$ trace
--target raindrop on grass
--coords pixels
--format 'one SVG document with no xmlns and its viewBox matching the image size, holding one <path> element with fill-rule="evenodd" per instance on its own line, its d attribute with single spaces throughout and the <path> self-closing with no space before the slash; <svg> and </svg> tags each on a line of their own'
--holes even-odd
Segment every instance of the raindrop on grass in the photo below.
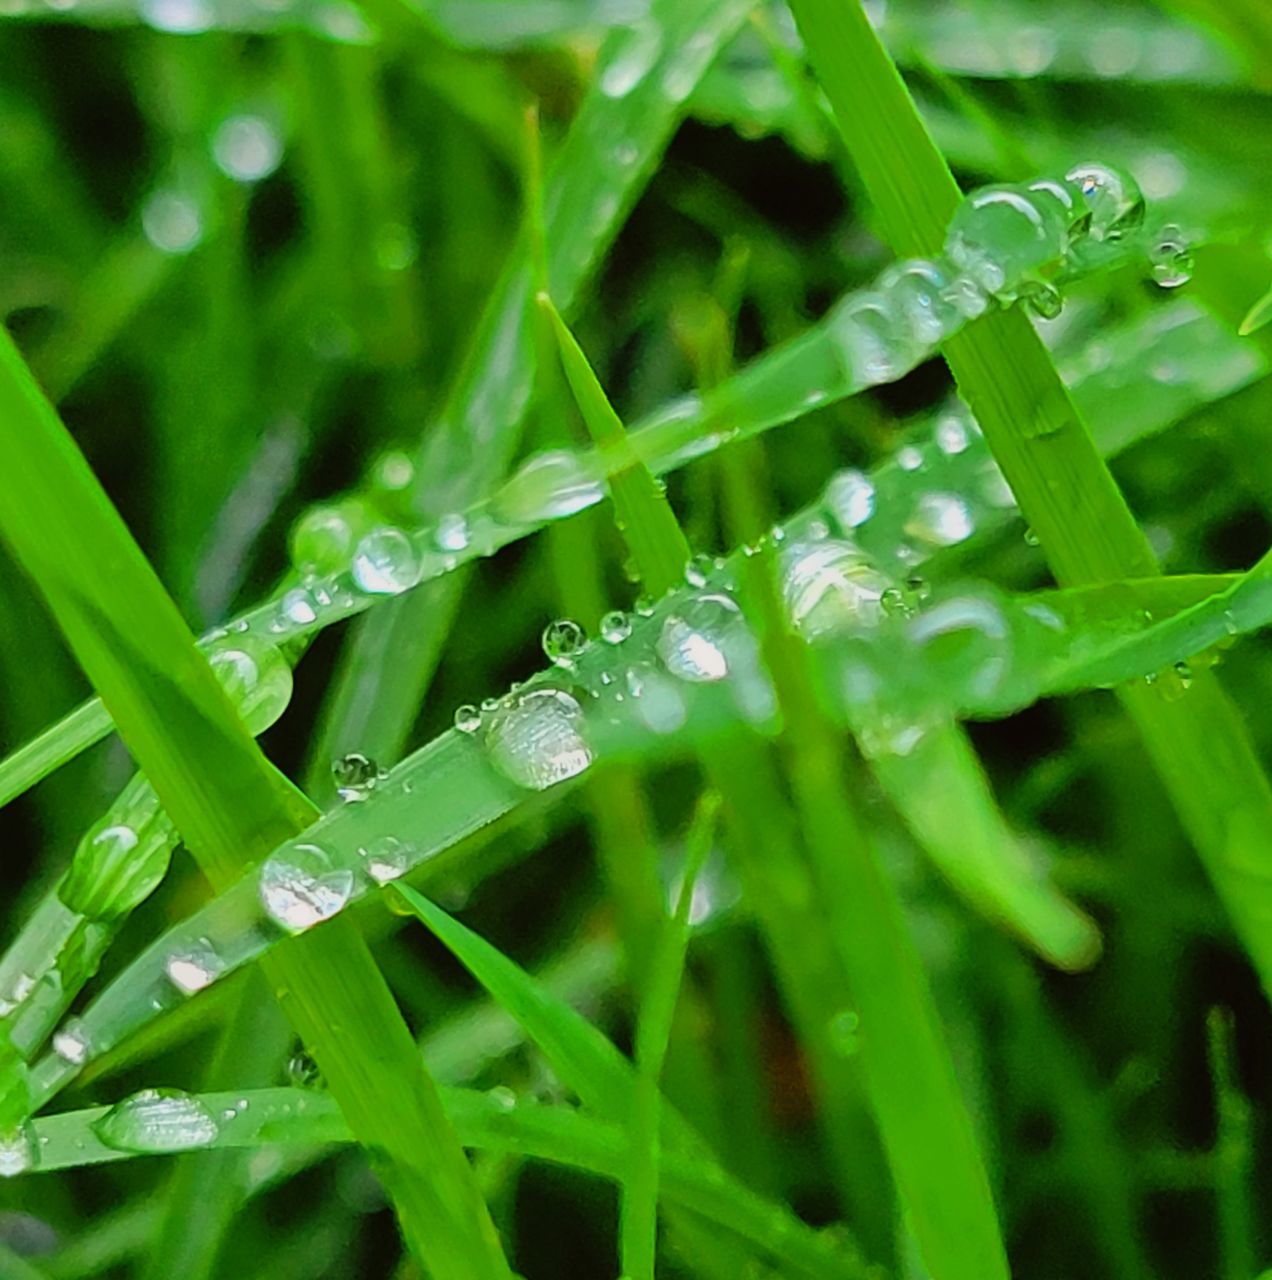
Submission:
<svg viewBox="0 0 1272 1280">
<path fill-rule="evenodd" d="M 531 790 L 543 790 L 583 772 L 592 764 L 593 753 L 584 735 L 585 723 L 580 705 L 572 695 L 562 689 L 540 686 L 514 694 L 493 712 L 486 732 L 486 743 L 494 766 L 513 783 Z"/>
<path fill-rule="evenodd" d="M 359 588 L 370 594 L 398 594 L 416 585 L 420 575 L 420 564 L 411 540 L 399 529 L 392 527 L 382 527 L 371 532 L 359 542 L 353 559 L 353 577 Z"/>
<path fill-rule="evenodd" d="M 1153 279 L 1162 288 L 1176 288 L 1191 280 L 1194 267 L 1194 261 L 1192 251 L 1180 228 L 1172 223 L 1162 229 L 1149 254 Z"/>
<path fill-rule="evenodd" d="M 462 552 L 469 546 L 471 538 L 468 523 L 464 515 L 460 513 L 448 513 L 439 519 L 435 533 L 435 541 L 441 551 L 454 554 Z"/>
<path fill-rule="evenodd" d="M 332 763 L 332 774 L 338 797 L 345 802 L 355 803 L 366 799 L 387 773 L 368 757 L 358 752 L 351 752 Z"/>
<path fill-rule="evenodd" d="M 283 150 L 282 140 L 270 122 L 260 116 L 250 115 L 237 115 L 229 118 L 217 129 L 212 142 L 213 156 L 219 169 L 227 176 L 237 181 L 247 183 L 260 181 L 274 172 L 281 161 Z"/>
<path fill-rule="evenodd" d="M 725 594 L 713 593 L 694 596 L 665 618 L 656 646 L 656 652 L 669 673 L 678 678 L 693 683 L 709 683 L 725 679 L 730 673 L 731 650 L 746 630 L 738 605 Z"/>
<path fill-rule="evenodd" d="M 187 254 L 197 247 L 202 240 L 204 228 L 202 214 L 197 204 L 189 197 L 173 190 L 161 190 L 150 196 L 143 206 L 141 215 L 143 231 L 150 243 L 161 252 L 173 255 Z"/>
<path fill-rule="evenodd" d="M 343 511 L 337 506 L 320 504 L 304 512 L 293 525 L 289 539 L 292 562 L 301 572 L 321 575 L 334 573 L 347 568 L 353 548 L 353 531 Z"/>
<path fill-rule="evenodd" d="M 600 501 L 604 494 L 603 484 L 593 475 L 579 455 L 566 450 L 554 450 L 541 453 L 528 460 L 491 499 L 491 513 L 497 520 L 514 525 L 531 524 L 572 515 Z"/>
<path fill-rule="evenodd" d="M 465 734 L 473 734 L 481 727 L 482 721 L 481 714 L 477 707 L 471 704 L 462 704 L 456 710 L 454 716 L 454 725 L 457 730 Z"/>
<path fill-rule="evenodd" d="M 1089 233 L 1094 241 L 1117 242 L 1139 230 L 1143 222 L 1145 210 L 1144 199 L 1136 182 L 1129 174 L 1098 162 L 1087 162 L 1070 169 L 1065 178 L 1077 186 L 1091 214 Z"/>
<path fill-rule="evenodd" d="M 292 1055 L 287 1064 L 286 1073 L 288 1081 L 293 1087 L 309 1089 L 320 1089 L 325 1086 L 321 1070 L 312 1056 L 303 1049 Z"/>
<path fill-rule="evenodd" d="M 615 610 L 606 614 L 601 618 L 599 626 L 600 634 L 603 640 L 610 645 L 616 645 L 620 644 L 629 638 L 632 632 L 632 620 L 626 613 L 620 610 Z"/>
<path fill-rule="evenodd" d="M 175 988 L 184 995 L 193 995 L 211 985 L 225 970 L 225 962 L 205 937 L 191 946 L 173 953 L 165 960 L 165 972 L 168 979 Z"/>
<path fill-rule="evenodd" d="M 409 869 L 413 852 L 410 847 L 392 835 L 381 835 L 359 850 L 364 859 L 367 873 L 376 884 L 385 884 L 400 877 Z"/>
<path fill-rule="evenodd" d="M 827 539 L 816 543 L 797 543 L 784 552 L 782 559 L 782 589 L 787 610 L 796 628 L 809 640 L 877 622 L 881 607 L 880 600 L 889 583 L 852 544 L 838 540 Z"/>
<path fill-rule="evenodd" d="M 566 617 L 549 623 L 544 629 L 541 636 L 541 646 L 546 657 L 555 665 L 566 668 L 571 668 L 576 660 L 587 648 L 587 639 L 582 627 L 576 622 Z"/>
<path fill-rule="evenodd" d="M 906 533 L 933 546 L 940 547 L 954 546 L 970 537 L 975 529 L 972 513 L 966 502 L 957 494 L 941 492 L 929 492 L 920 497 L 913 512 L 904 527 Z"/>
<path fill-rule="evenodd" d="M 91 1045 L 87 1031 L 81 1019 L 71 1018 L 66 1021 L 52 1037 L 52 1047 L 56 1055 L 71 1066 L 82 1067 L 90 1055 Z"/>
<path fill-rule="evenodd" d="M 39 1158 L 39 1144 L 33 1124 L 28 1120 L 9 1130 L 0 1133 L 0 1178 L 10 1178 L 29 1172 L 37 1167 Z"/>
<path fill-rule="evenodd" d="M 214 1142 L 219 1132 L 218 1123 L 209 1109 L 198 1099 L 182 1091 L 173 1089 L 145 1089 L 119 1102 L 93 1124 L 94 1131 L 104 1144 L 116 1150 L 144 1153 L 172 1153 L 207 1147 Z"/>
<path fill-rule="evenodd" d="M 826 505 L 843 531 L 855 528 L 868 521 L 875 511 L 875 488 L 868 476 L 860 470 L 849 468 L 837 472 L 828 483 L 825 498 Z"/>
<path fill-rule="evenodd" d="M 286 848 L 269 858 L 261 869 L 259 889 L 260 899 L 267 914 L 281 927 L 290 932 L 301 932 L 337 914 L 349 900 L 353 885 L 352 871 L 347 868 L 335 868 L 327 852 L 315 844 L 299 844 Z"/>
</svg>

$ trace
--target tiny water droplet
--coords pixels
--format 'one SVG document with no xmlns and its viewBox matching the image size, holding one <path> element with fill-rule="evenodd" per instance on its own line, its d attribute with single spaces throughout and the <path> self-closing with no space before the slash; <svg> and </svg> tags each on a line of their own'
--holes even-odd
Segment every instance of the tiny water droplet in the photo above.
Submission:
<svg viewBox="0 0 1272 1280">
<path fill-rule="evenodd" d="M 1025 304 L 1032 313 L 1045 320 L 1053 320 L 1059 317 L 1063 308 L 1063 296 L 1056 286 L 1048 282 L 1035 282 L 1022 289 L 1021 296 Z"/>
<path fill-rule="evenodd" d="M 278 168 L 283 152 L 282 139 L 269 121 L 257 115 L 237 115 L 229 118 L 217 129 L 212 142 L 213 157 L 218 167 L 226 176 L 243 183 L 258 182 L 271 174 Z"/>
<path fill-rule="evenodd" d="M 684 575 L 685 582 L 690 586 L 697 588 L 705 587 L 716 567 L 713 557 L 705 554 L 699 554 L 692 557 L 685 566 Z"/>
<path fill-rule="evenodd" d="M 336 915 L 347 903 L 352 892 L 353 876 L 349 868 L 334 868 L 327 852 L 318 845 L 306 843 L 290 846 L 271 856 L 261 868 L 259 891 L 262 904 L 269 917 L 288 932 L 300 932 Z"/>
<path fill-rule="evenodd" d="M 592 764 L 593 753 L 584 735 L 585 721 L 579 702 L 565 690 L 538 685 L 514 695 L 492 715 L 486 731 L 486 742 L 493 764 L 513 783 L 532 790 L 543 790 L 583 772 Z"/>
<path fill-rule="evenodd" d="M 880 602 L 885 613 L 894 618 L 907 619 L 913 616 L 915 612 L 914 606 L 907 594 L 898 586 L 891 586 L 882 592 Z"/>
<path fill-rule="evenodd" d="M 1023 539 L 1026 545 L 1032 547 L 1036 547 L 1040 546 L 1040 540 L 1038 536 L 1031 527 L 1026 527 L 1023 534 Z"/>
<path fill-rule="evenodd" d="M 147 1153 L 168 1153 L 203 1148 L 213 1143 L 220 1132 L 217 1121 L 209 1109 L 198 1099 L 180 1090 L 168 1089 L 145 1089 L 119 1102 L 92 1124 L 94 1131 L 104 1144 L 117 1150 Z"/>
<path fill-rule="evenodd" d="M 517 1097 L 512 1089 L 501 1085 L 489 1089 L 486 1094 L 487 1098 L 498 1106 L 501 1110 L 508 1111 L 514 1110 L 517 1104 Z"/>
<path fill-rule="evenodd" d="M 465 734 L 473 734 L 480 729 L 482 722 L 481 714 L 477 707 L 471 704 L 461 704 L 456 710 L 454 716 L 454 724 L 456 729 Z"/>
<path fill-rule="evenodd" d="M 411 540 L 399 529 L 392 527 L 381 527 L 371 532 L 360 541 L 355 552 L 352 569 L 354 579 L 361 590 L 370 594 L 398 594 L 416 585 L 420 575 L 420 564 Z"/>
<path fill-rule="evenodd" d="M 331 767 L 337 794 L 341 800 L 352 803 L 364 800 L 388 774 L 372 760 L 359 752 L 350 752 L 334 762 Z"/>
<path fill-rule="evenodd" d="M 643 618 L 647 618 L 652 617 L 655 611 L 655 603 L 651 597 L 645 594 L 641 594 L 636 600 L 633 607 L 637 615 Z"/>
<path fill-rule="evenodd" d="M 963 542 L 975 532 L 975 524 L 971 511 L 966 502 L 956 493 L 930 492 L 920 496 L 913 513 L 903 526 L 906 533 L 935 547 L 948 547 Z"/>
<path fill-rule="evenodd" d="M 1194 263 L 1192 251 L 1180 228 L 1173 224 L 1168 224 L 1161 231 L 1149 254 L 1153 280 L 1162 288 L 1176 288 L 1186 283 L 1192 278 Z"/>
<path fill-rule="evenodd" d="M 435 534 L 436 544 L 441 551 L 449 553 L 460 553 L 469 547 L 471 537 L 467 520 L 463 514 L 451 513 L 441 517 L 438 522 Z"/>
<path fill-rule="evenodd" d="M 320 1089 L 324 1087 L 322 1072 L 314 1058 L 306 1051 L 301 1049 L 290 1058 L 287 1064 L 286 1073 L 288 1081 L 293 1087 L 309 1089 Z"/>
<path fill-rule="evenodd" d="M 172 953 L 165 962 L 165 973 L 172 985 L 184 995 L 192 995 L 208 987 L 225 969 L 225 962 L 213 948 L 209 940 L 204 937 L 192 945 Z"/>
<path fill-rule="evenodd" d="M 1189 662 L 1185 660 L 1180 660 L 1175 663 L 1172 668 L 1182 687 L 1186 689 L 1191 686 L 1193 678 L 1193 671 Z"/>
<path fill-rule="evenodd" d="M 161 190 L 150 196 L 142 207 L 142 228 L 147 240 L 158 250 L 169 255 L 183 255 L 191 252 L 200 244 L 204 233 L 203 216 L 199 207 L 192 198 L 177 191 Z"/>
<path fill-rule="evenodd" d="M 969 436 L 967 427 L 963 419 L 957 413 L 945 413 L 940 417 L 935 428 L 934 437 L 939 449 L 947 456 L 955 456 L 964 452 L 968 446 Z"/>
<path fill-rule="evenodd" d="M 831 1017 L 828 1030 L 832 1051 L 843 1057 L 854 1056 L 860 1049 L 860 1017 L 855 1011 L 844 1008 Z"/>
<path fill-rule="evenodd" d="M 620 644 L 629 638 L 632 632 L 632 620 L 626 613 L 620 610 L 616 610 L 607 613 L 601 618 L 599 626 L 600 635 L 605 642 L 612 645 Z"/>
<path fill-rule="evenodd" d="M 368 875 L 378 884 L 385 884 L 400 877 L 409 869 L 413 852 L 411 848 L 392 835 L 381 835 L 359 850 L 364 859 Z"/>
<path fill-rule="evenodd" d="M 566 668 L 570 668 L 587 647 L 587 639 L 583 628 L 576 622 L 566 617 L 549 623 L 544 629 L 541 636 L 541 646 L 546 657 L 555 665 Z"/>
<path fill-rule="evenodd" d="M 334 573 L 347 568 L 353 548 L 353 532 L 344 512 L 338 506 L 322 504 L 310 508 L 299 517 L 292 528 L 289 541 L 292 561 L 303 573 L 320 575 Z"/>
<path fill-rule="evenodd" d="M 303 627 L 314 623 L 317 619 L 317 612 L 309 592 L 304 588 L 289 589 L 281 598 L 279 606 L 284 621 L 292 626 Z"/>
</svg>

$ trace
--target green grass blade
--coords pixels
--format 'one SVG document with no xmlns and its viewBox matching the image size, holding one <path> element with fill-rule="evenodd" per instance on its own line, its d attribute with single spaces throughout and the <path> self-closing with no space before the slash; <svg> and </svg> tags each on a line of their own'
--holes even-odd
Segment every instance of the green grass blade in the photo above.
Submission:
<svg viewBox="0 0 1272 1280">
<path fill-rule="evenodd" d="M 1157 570 L 1154 556 L 1038 337 L 1021 314 L 990 314 L 946 344 L 946 357 L 1061 585 L 1071 585 L 1153 575 Z M 1177 810 L 1260 973 L 1265 989 L 1272 993 L 1272 950 L 1266 923 L 1272 916 L 1272 867 L 1259 832 L 1272 824 L 1272 791 L 1238 715 L 1209 672 L 1194 681 L 1188 699 L 1168 703 L 1157 689 L 1140 687 L 1122 695 Z M 921 254 L 938 251 L 959 198 L 958 188 L 860 5 L 818 0 L 791 0 L 808 50 L 850 151 L 898 253 Z M 1215 749 L 1224 743 L 1222 763 Z"/>
<path fill-rule="evenodd" d="M 228 884 L 245 862 L 308 825 L 316 814 L 310 803 L 267 764 L 172 604 L 5 333 L 0 339 L 0 419 L 7 474 L 0 496 L 0 530 L 36 583 L 173 821 L 215 884 Z M 414 1043 L 364 943 L 350 924 L 338 921 L 335 927 L 282 948 L 267 964 L 273 987 L 326 1073 L 360 1139 L 387 1154 L 386 1172 L 411 1246 L 431 1261 L 440 1277 L 504 1277 L 508 1272 L 484 1206 L 415 1051 Z"/>
</svg>

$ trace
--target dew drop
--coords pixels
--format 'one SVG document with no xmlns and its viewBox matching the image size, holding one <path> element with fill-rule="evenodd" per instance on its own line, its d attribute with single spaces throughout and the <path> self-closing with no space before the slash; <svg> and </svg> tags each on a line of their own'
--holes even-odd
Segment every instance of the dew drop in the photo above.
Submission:
<svg viewBox="0 0 1272 1280">
<path fill-rule="evenodd" d="M 165 960 L 165 972 L 168 979 L 175 988 L 184 995 L 193 995 L 211 985 L 225 970 L 225 962 L 207 939 L 203 938 L 193 945 L 173 953 Z"/>
<path fill-rule="evenodd" d="M 796 628 L 809 640 L 877 622 L 881 608 L 881 598 L 889 583 L 852 544 L 833 538 L 813 543 L 796 543 L 784 552 L 782 558 L 782 591 L 787 610 Z"/>
<path fill-rule="evenodd" d="M 313 1057 L 303 1049 L 292 1055 L 288 1062 L 286 1070 L 287 1080 L 294 1088 L 321 1089 L 324 1083 L 321 1070 Z"/>
<path fill-rule="evenodd" d="M 218 167 L 226 176 L 243 183 L 254 183 L 266 178 L 276 170 L 282 158 L 283 144 L 279 134 L 269 121 L 257 115 L 237 115 L 229 118 L 217 129 L 212 142 L 213 157 Z"/>
<path fill-rule="evenodd" d="M 387 526 L 372 531 L 359 542 L 353 560 L 353 577 L 359 588 L 370 594 L 398 594 L 411 588 L 419 581 L 420 565 L 413 545 L 409 537 L 399 529 Z"/>
<path fill-rule="evenodd" d="M 1193 671 L 1189 662 L 1185 660 L 1180 660 L 1173 665 L 1173 671 L 1183 688 L 1186 689 L 1190 687 L 1193 679 Z"/>
<path fill-rule="evenodd" d="M 141 214 L 143 233 L 155 249 L 171 255 L 184 255 L 195 249 L 202 240 L 204 228 L 201 211 L 193 199 L 177 191 L 161 190 L 151 195 L 143 205 Z"/>
<path fill-rule="evenodd" d="M 1047 282 L 1033 282 L 1021 289 L 1021 297 L 1028 309 L 1035 315 L 1044 320 L 1053 320 L 1059 317 L 1063 308 L 1063 296 L 1057 287 Z"/>
<path fill-rule="evenodd" d="M 585 723 L 580 705 L 573 696 L 561 689 L 540 686 L 514 694 L 492 714 L 486 733 L 486 742 L 493 764 L 513 783 L 531 790 L 543 790 L 585 771 L 592 764 L 593 753 L 584 735 Z"/>
<path fill-rule="evenodd" d="M 599 626 L 600 635 L 605 642 L 611 645 L 619 645 L 629 638 L 632 632 L 632 621 L 629 615 L 619 609 L 607 613 L 601 618 Z"/>
<path fill-rule="evenodd" d="M 367 873 L 377 884 L 385 884 L 402 876 L 410 867 L 414 850 L 392 835 L 381 835 L 359 850 L 365 862 Z"/>
<path fill-rule="evenodd" d="M 641 663 L 629 667 L 624 675 L 624 683 L 635 707 L 637 716 L 648 729 L 661 736 L 677 732 L 685 724 L 687 713 L 683 696 L 676 682 L 660 670 L 649 664 Z"/>
<path fill-rule="evenodd" d="M 919 449 L 913 446 L 904 446 L 896 453 L 896 460 L 899 467 L 905 472 L 914 472 L 921 468 L 923 463 L 923 454 Z"/>
<path fill-rule="evenodd" d="M 463 704 L 456 708 L 454 716 L 454 725 L 457 730 L 465 734 L 474 734 L 480 729 L 482 722 L 482 717 L 478 708 L 472 704 Z"/>
<path fill-rule="evenodd" d="M 915 606 L 905 591 L 896 586 L 890 586 L 882 592 L 880 601 L 883 611 L 890 617 L 901 619 L 907 619 L 913 617 L 915 612 Z"/>
<path fill-rule="evenodd" d="M 208 661 L 221 684 L 254 734 L 259 734 L 276 722 L 289 705 L 293 689 L 293 677 L 291 669 L 278 647 L 259 637 L 241 633 L 219 643 L 208 654 Z"/>
<path fill-rule="evenodd" d="M 893 305 L 892 299 L 882 292 L 867 290 L 852 294 L 833 312 L 830 321 L 830 330 L 845 371 L 855 387 L 864 387 L 894 380 L 911 367 L 920 354 L 920 346 Z"/>
<path fill-rule="evenodd" d="M 619 46 L 601 73 L 600 82 L 601 92 L 607 97 L 614 99 L 625 97 L 645 78 L 657 60 L 661 45 L 661 35 L 658 25 L 651 21 L 633 23 L 618 38 Z"/>
<path fill-rule="evenodd" d="M 931 492 L 923 494 L 904 527 L 906 533 L 935 547 L 947 547 L 957 545 L 972 535 L 975 525 L 971 511 L 964 499 L 956 494 L 943 492 Z"/>
<path fill-rule="evenodd" d="M 74 1067 L 82 1067 L 89 1057 L 91 1046 L 87 1031 L 81 1019 L 73 1018 L 67 1020 L 52 1037 L 52 1046 L 55 1054 L 65 1062 Z"/>
<path fill-rule="evenodd" d="M 1139 230 L 1142 225 L 1145 211 L 1144 199 L 1136 182 L 1130 175 L 1098 162 L 1086 162 L 1071 169 L 1066 175 L 1067 180 L 1076 184 L 1091 213 L 1090 235 L 1093 240 L 1116 242 Z"/>
<path fill-rule="evenodd" d="M 365 800 L 379 783 L 388 776 L 386 771 L 380 768 L 375 761 L 359 752 L 350 752 L 332 763 L 332 775 L 339 798 L 345 802 L 354 803 Z"/>
<path fill-rule="evenodd" d="M 941 452 L 948 456 L 955 456 L 964 452 L 968 446 L 969 436 L 967 427 L 963 419 L 957 413 L 945 413 L 938 419 L 934 434 L 936 443 Z"/>
<path fill-rule="evenodd" d="M 440 517 L 435 533 L 436 544 L 441 551 L 454 554 L 462 552 L 468 548 L 471 538 L 468 522 L 462 513 L 451 513 Z"/>
<path fill-rule="evenodd" d="M 145 1089 L 119 1102 L 92 1124 L 94 1131 L 104 1144 L 116 1150 L 146 1153 L 171 1153 L 207 1147 L 214 1142 L 219 1132 L 218 1123 L 209 1109 L 198 1099 L 182 1091 L 173 1089 Z"/>
<path fill-rule="evenodd" d="M 939 263 L 916 258 L 895 264 L 881 275 L 878 284 L 879 291 L 891 299 L 893 312 L 903 323 L 916 343 L 921 347 L 933 346 L 957 330 L 965 321 L 966 317 L 949 296 L 950 278 Z"/>
<path fill-rule="evenodd" d="M 284 849 L 270 857 L 261 868 L 259 891 L 263 907 L 273 921 L 289 932 L 300 932 L 336 915 L 348 903 L 353 887 L 353 873 L 347 868 L 333 868 L 331 858 L 325 850 L 314 844 L 297 844 Z"/>
<path fill-rule="evenodd" d="M 687 563 L 684 570 L 684 579 L 689 586 L 697 588 L 705 587 L 711 576 L 717 570 L 714 558 L 705 554 L 699 554 L 692 557 Z"/>
<path fill-rule="evenodd" d="M 1064 257 L 1068 236 L 1067 221 L 1054 201 L 1033 199 L 1033 193 L 1013 185 L 989 185 L 972 192 L 962 200 L 950 222 L 945 251 L 960 271 L 990 294 L 1005 302 L 1013 301 L 1022 284 L 1035 277 L 1040 270 Z"/>
<path fill-rule="evenodd" d="M 1149 253 L 1153 280 L 1162 288 L 1176 288 L 1188 282 L 1192 277 L 1194 262 L 1192 251 L 1180 228 L 1172 223 L 1161 229 L 1161 233 Z"/>
<path fill-rule="evenodd" d="M 280 612 L 285 625 L 300 627 L 311 625 L 317 620 L 317 612 L 309 592 L 304 588 L 292 588 L 284 594 L 279 603 Z"/>
<path fill-rule="evenodd" d="M 554 450 L 541 453 L 528 460 L 491 499 L 491 511 L 496 518 L 508 524 L 523 525 L 572 515 L 600 501 L 604 494 L 603 484 L 591 472 L 580 456 L 567 450 Z"/>
<path fill-rule="evenodd" d="M 33 1125 L 28 1119 L 13 1129 L 0 1133 L 0 1178 L 10 1178 L 29 1172 L 37 1167 L 39 1162 L 39 1143 Z"/>
<path fill-rule="evenodd" d="M 572 668 L 576 659 L 586 650 L 588 642 L 583 628 L 576 622 L 566 617 L 549 623 L 544 629 L 541 635 L 541 646 L 546 657 L 555 665 L 565 668 Z"/>
<path fill-rule="evenodd" d="M 292 562 L 301 572 L 320 575 L 338 572 L 348 566 L 353 548 L 353 531 L 343 511 L 338 506 L 322 504 L 313 507 L 302 514 L 292 527 L 289 540 Z"/>
<path fill-rule="evenodd" d="M 736 603 L 724 594 L 714 593 L 694 596 L 665 618 L 656 646 L 656 652 L 669 673 L 678 678 L 693 683 L 710 683 L 725 679 L 730 673 L 730 651 L 746 632 L 741 613 Z"/>
<path fill-rule="evenodd" d="M 824 502 L 842 530 L 856 528 L 871 518 L 875 508 L 875 488 L 868 476 L 860 470 L 849 468 L 837 472 L 828 483 Z"/>
</svg>

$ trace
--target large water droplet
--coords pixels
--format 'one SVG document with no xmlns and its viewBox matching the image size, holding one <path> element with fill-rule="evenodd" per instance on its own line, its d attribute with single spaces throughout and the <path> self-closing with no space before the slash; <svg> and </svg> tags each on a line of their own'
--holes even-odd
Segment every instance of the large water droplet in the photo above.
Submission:
<svg viewBox="0 0 1272 1280">
<path fill-rule="evenodd" d="M 796 543 L 782 554 L 782 585 L 785 602 L 793 623 L 802 634 L 811 639 L 874 623 L 879 618 L 881 598 L 889 583 L 852 544 L 838 540 L 828 539 L 814 543 Z"/>
<path fill-rule="evenodd" d="M 1071 169 L 1066 175 L 1067 180 L 1076 184 L 1091 213 L 1090 234 L 1093 240 L 1115 242 L 1139 230 L 1142 225 L 1145 211 L 1144 199 L 1136 182 L 1129 174 L 1098 162 L 1086 162 Z"/>
<path fill-rule="evenodd" d="M 9 1178 L 26 1173 L 38 1167 L 39 1143 L 33 1126 L 29 1120 L 12 1129 L 0 1133 L 0 1178 Z"/>
<path fill-rule="evenodd" d="M 974 532 L 975 526 L 971 511 L 966 502 L 957 494 L 940 492 L 928 492 L 919 499 L 913 513 L 904 526 L 905 532 L 934 546 L 941 547 L 953 546 L 967 539 Z"/>
<path fill-rule="evenodd" d="M 372 594 L 398 594 L 414 586 L 419 580 L 420 564 L 413 544 L 408 536 L 396 527 L 382 527 L 371 532 L 359 542 L 353 559 L 353 578 L 362 591 Z"/>
<path fill-rule="evenodd" d="M 577 658 L 587 649 L 587 639 L 582 627 L 576 622 L 566 617 L 549 623 L 544 629 L 541 636 L 541 644 L 544 654 L 553 664 L 565 668 L 572 668 Z"/>
<path fill-rule="evenodd" d="M 339 798 L 345 802 L 354 803 L 364 800 L 387 775 L 386 771 L 380 768 L 377 763 L 361 753 L 350 752 L 332 763 L 332 775 Z"/>
<path fill-rule="evenodd" d="M 513 525 L 531 524 L 572 515 L 600 501 L 604 494 L 604 486 L 579 455 L 565 450 L 542 452 L 528 460 L 491 499 L 491 513 L 500 521 Z"/>
<path fill-rule="evenodd" d="M 268 915 L 281 927 L 291 932 L 300 932 L 336 915 L 348 902 L 353 886 L 352 871 L 347 868 L 333 868 L 332 861 L 325 849 L 313 844 L 298 844 L 284 849 L 269 858 L 261 869 L 259 891 L 262 904 Z"/>
<path fill-rule="evenodd" d="M 1013 301 L 1021 284 L 1063 257 L 1068 238 L 1068 224 L 1055 201 L 1032 198 L 1030 193 L 1016 186 L 992 185 L 975 190 L 963 199 L 951 220 L 946 241 L 946 253 L 959 269 L 984 289 L 1003 301 Z"/>
<path fill-rule="evenodd" d="M 323 504 L 311 508 L 301 515 L 292 527 L 289 541 L 293 564 L 303 573 L 319 575 L 335 573 L 348 567 L 353 549 L 353 531 L 345 514 L 338 506 Z"/>
<path fill-rule="evenodd" d="M 283 149 L 281 137 L 269 121 L 257 115 L 237 115 L 229 118 L 217 129 L 212 142 L 213 156 L 218 167 L 227 176 L 239 182 L 250 183 L 260 181 L 274 172 L 281 161 Z"/>
<path fill-rule="evenodd" d="M 265 640 L 249 634 L 239 634 L 219 642 L 208 654 L 209 663 L 252 732 L 257 735 L 276 722 L 289 705 L 293 689 L 293 672 L 279 649 Z"/>
<path fill-rule="evenodd" d="M 171 1153 L 207 1147 L 215 1141 L 219 1132 L 217 1121 L 209 1109 L 198 1099 L 182 1091 L 173 1089 L 145 1089 L 119 1102 L 93 1124 L 94 1131 L 104 1144 L 117 1150 L 145 1153 Z"/>
<path fill-rule="evenodd" d="M 871 518 L 875 508 L 875 488 L 868 476 L 860 470 L 849 468 L 837 472 L 828 483 L 825 496 L 825 504 L 843 531 L 858 527 Z"/>
<path fill-rule="evenodd" d="M 830 330 L 846 374 L 857 388 L 894 380 L 911 367 L 920 352 L 920 347 L 905 321 L 894 308 L 892 299 L 882 292 L 867 290 L 850 295 L 831 315 Z"/>
<path fill-rule="evenodd" d="M 184 995 L 193 995 L 209 986 L 225 971 L 226 965 L 222 958 L 214 949 L 208 939 L 202 938 L 193 944 L 182 948 L 172 953 L 165 962 L 165 973 L 172 985 Z"/>
<path fill-rule="evenodd" d="M 516 785 L 535 790 L 542 790 L 584 772 L 591 764 L 594 755 L 585 737 L 585 722 L 579 703 L 565 690 L 540 686 L 515 693 L 492 712 L 487 729 L 486 742 L 493 764 Z"/>
<path fill-rule="evenodd" d="M 665 618 L 656 646 L 656 652 L 669 673 L 680 679 L 695 683 L 708 683 L 723 680 L 730 674 L 731 661 L 737 660 L 750 638 L 739 608 L 731 598 L 721 593 L 697 594 L 681 604 Z"/>
</svg>

